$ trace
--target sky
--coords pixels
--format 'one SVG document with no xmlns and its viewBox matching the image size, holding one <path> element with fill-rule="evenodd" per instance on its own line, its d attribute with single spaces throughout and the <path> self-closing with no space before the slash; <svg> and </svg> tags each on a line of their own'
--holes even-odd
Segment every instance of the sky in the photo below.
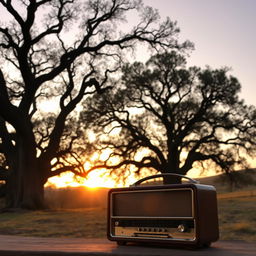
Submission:
<svg viewBox="0 0 256 256">
<path fill-rule="evenodd" d="M 153 7 L 159 10 L 159 14 L 163 19 L 168 16 L 174 21 L 177 21 L 178 26 L 181 30 L 180 37 L 181 41 L 187 39 L 191 41 L 195 44 L 195 49 L 192 53 L 188 61 L 189 65 L 194 65 L 202 67 L 208 65 L 214 68 L 228 67 L 232 69 L 230 73 L 240 81 L 242 88 L 240 96 L 248 104 L 256 105 L 256 32 L 256 0 L 144 0 L 145 4 Z"/>
<path fill-rule="evenodd" d="M 181 30 L 180 37 L 181 42 L 188 39 L 195 44 L 195 49 L 192 53 L 188 61 L 188 65 L 194 65 L 204 67 L 208 65 L 214 68 L 228 67 L 231 68 L 231 74 L 236 77 L 240 81 L 242 88 L 240 96 L 248 104 L 256 105 L 255 97 L 256 93 L 256 35 L 255 31 L 256 27 L 256 0 L 143 0 L 144 4 L 151 6 L 159 10 L 159 13 L 162 19 L 168 16 L 174 21 L 176 21 Z M 0 14 L 5 18 L 5 13 Z"/>
</svg>

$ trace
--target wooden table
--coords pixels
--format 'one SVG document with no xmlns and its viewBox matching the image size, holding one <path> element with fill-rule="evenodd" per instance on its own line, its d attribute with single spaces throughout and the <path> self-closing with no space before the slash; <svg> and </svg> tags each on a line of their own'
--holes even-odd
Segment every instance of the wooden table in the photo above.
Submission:
<svg viewBox="0 0 256 256">
<path fill-rule="evenodd" d="M 30 237 L 14 236 L 0 235 L 0 256 L 21 256 L 25 255 L 32 256 L 46 255 L 65 256 L 83 256 L 98 256 L 145 256 L 188 256 L 256 256 L 256 243 L 249 243 L 241 241 L 219 241 L 211 245 L 213 247 L 196 250 L 191 250 L 167 248 L 155 247 L 151 246 L 133 245 L 119 246 L 115 243 L 104 239 L 62 238 L 46 238 Z"/>
</svg>

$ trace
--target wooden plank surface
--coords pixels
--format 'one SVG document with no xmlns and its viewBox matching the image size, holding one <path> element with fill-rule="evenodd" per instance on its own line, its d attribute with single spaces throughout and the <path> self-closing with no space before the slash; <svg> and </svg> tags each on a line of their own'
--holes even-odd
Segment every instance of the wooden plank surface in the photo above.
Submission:
<svg viewBox="0 0 256 256">
<path fill-rule="evenodd" d="M 256 256 L 256 243 L 249 243 L 241 241 L 220 241 L 213 243 L 211 248 L 207 248 L 195 250 L 189 250 L 164 247 L 166 248 L 151 246 L 133 245 L 119 246 L 115 243 L 104 239 L 86 239 L 74 238 L 70 239 L 66 238 L 46 238 L 30 237 L 12 236 L 0 235 L 0 256 L 21 256 L 25 255 L 32 256 L 46 255 L 50 256 L 53 255 L 60 256 L 64 255 L 71 256 L 89 255 L 100 256 L 157 256 L 203 256 Z"/>
</svg>

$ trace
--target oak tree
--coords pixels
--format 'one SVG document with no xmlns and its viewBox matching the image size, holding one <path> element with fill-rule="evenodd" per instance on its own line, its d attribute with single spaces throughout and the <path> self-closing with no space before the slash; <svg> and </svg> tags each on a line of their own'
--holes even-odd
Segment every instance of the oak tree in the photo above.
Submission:
<svg viewBox="0 0 256 256">
<path fill-rule="evenodd" d="M 0 153 L 1 160 L 0 179 L 5 188 L 7 207 L 36 209 L 44 207 L 44 185 L 49 177 L 68 171 L 84 176 L 83 155 L 87 149 L 82 144 L 81 138 L 85 136 L 78 119 L 79 105 L 89 94 L 103 94 L 106 90 L 106 82 L 110 74 L 116 71 L 119 67 L 125 52 L 133 49 L 137 42 L 144 42 L 154 48 L 181 48 L 187 46 L 178 44 L 177 39 L 178 27 L 169 18 L 161 22 L 157 11 L 136 0 L 89 0 L 85 1 L 73 0 L 0 0 L 1 23 L 0 28 Z M 131 23 L 134 17 L 139 21 L 132 26 L 124 26 L 127 17 Z"/>
<path fill-rule="evenodd" d="M 109 152 L 109 156 L 91 169 L 106 168 L 122 172 L 132 167 L 138 173 L 146 169 L 156 172 L 186 175 L 193 167 L 223 171 L 229 173 L 233 170 L 245 165 L 248 156 L 255 157 L 256 149 L 255 139 L 256 131 L 256 107 L 246 105 L 239 97 L 241 86 L 238 80 L 229 74 L 229 70 L 225 68 L 218 69 L 190 67 L 186 67 L 186 59 L 184 55 L 176 51 L 170 51 L 163 54 L 158 54 L 150 58 L 146 64 L 137 62 L 125 65 L 123 69 L 121 81 L 117 81 L 120 85 L 114 88 L 103 97 L 96 95 L 86 102 L 91 106 L 83 113 L 83 118 L 91 119 L 94 130 L 98 137 L 98 142 L 94 143 L 101 152 Z M 180 178 L 175 179 L 166 177 L 164 182 L 180 182 Z"/>
</svg>

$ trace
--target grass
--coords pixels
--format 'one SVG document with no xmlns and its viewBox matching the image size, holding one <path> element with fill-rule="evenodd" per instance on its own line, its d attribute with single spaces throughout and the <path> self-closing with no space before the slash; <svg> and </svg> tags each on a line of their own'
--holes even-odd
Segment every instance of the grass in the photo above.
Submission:
<svg viewBox="0 0 256 256">
<path fill-rule="evenodd" d="M 18 213 L 0 213 L 0 234 L 48 237 L 68 237 L 73 238 L 77 237 L 90 238 L 106 238 L 106 208 L 98 208 L 70 209 L 50 210 L 30 212 L 30 211 Z M 221 240 L 235 240 L 256 241 L 256 197 L 224 199 L 218 199 L 220 237 Z"/>
<path fill-rule="evenodd" d="M 35 212 L 25 211 L 21 213 L 0 213 L 0 234 L 46 237 L 76 237 L 93 238 L 104 237 L 106 233 L 106 209 L 100 208 L 88 208 L 84 209 L 56 210 L 34 211 Z"/>
<path fill-rule="evenodd" d="M 220 239 L 225 240 L 239 240 L 252 241 L 256 241 L 256 197 L 246 197 L 244 198 L 220 199 L 218 203 L 219 207 L 219 217 L 220 235 Z"/>
</svg>

